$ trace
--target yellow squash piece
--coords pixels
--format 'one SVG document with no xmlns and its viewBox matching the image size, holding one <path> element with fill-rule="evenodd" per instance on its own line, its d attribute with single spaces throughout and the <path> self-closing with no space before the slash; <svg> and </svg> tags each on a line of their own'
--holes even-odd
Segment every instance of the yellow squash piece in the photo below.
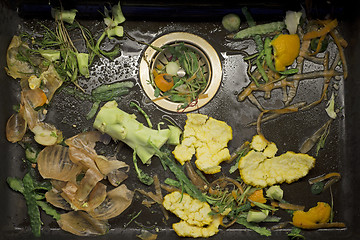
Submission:
<svg viewBox="0 0 360 240">
<path fill-rule="evenodd" d="M 221 171 L 220 163 L 226 160 L 230 159 L 230 154 L 226 144 L 232 139 L 232 128 L 224 122 L 201 114 L 187 114 L 187 118 L 183 134 L 183 139 L 180 145 L 177 145 L 173 152 L 176 159 L 182 164 L 190 160 L 195 153 L 197 159 L 195 163 L 198 169 L 208 174 L 213 174 Z"/>
<path fill-rule="evenodd" d="M 175 191 L 164 196 L 163 206 L 181 219 L 181 221 L 173 224 L 173 228 L 178 235 L 184 237 L 209 237 L 215 235 L 219 231 L 218 228 L 220 224 L 221 220 L 219 216 L 208 215 L 211 211 L 210 205 L 197 199 L 193 199 L 190 195 L 176 191 Z"/>
<path fill-rule="evenodd" d="M 316 229 L 318 224 L 325 223 L 327 223 L 330 219 L 331 212 L 331 208 L 329 204 L 322 202 L 318 202 L 316 207 L 310 208 L 307 212 L 301 211 L 295 211 L 293 214 L 293 219 L 292 224 L 297 227 L 305 229 Z"/>
<path fill-rule="evenodd" d="M 262 188 L 268 186 L 285 182 L 291 183 L 308 174 L 309 170 L 314 167 L 315 159 L 307 154 L 296 153 L 289 151 L 279 156 L 275 156 L 277 149 L 275 143 L 269 142 L 261 136 L 258 135 L 253 138 L 251 145 L 253 149 L 240 159 L 239 164 L 239 169 L 241 177 L 246 184 Z"/>
<path fill-rule="evenodd" d="M 274 51 L 275 63 L 275 67 L 277 71 L 284 71 L 286 67 L 292 64 L 299 54 L 300 50 L 300 40 L 298 35 L 296 34 L 281 34 L 271 42 L 272 47 L 273 45 Z"/>
</svg>

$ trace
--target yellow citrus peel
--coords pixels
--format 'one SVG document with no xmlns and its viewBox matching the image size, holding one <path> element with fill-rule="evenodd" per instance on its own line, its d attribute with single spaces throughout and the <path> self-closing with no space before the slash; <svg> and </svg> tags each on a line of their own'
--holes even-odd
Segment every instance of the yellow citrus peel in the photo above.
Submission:
<svg viewBox="0 0 360 240">
<path fill-rule="evenodd" d="M 316 229 L 319 224 L 326 223 L 330 220 L 331 210 L 331 208 L 329 204 L 322 202 L 318 202 L 316 207 L 310 208 L 307 212 L 301 211 L 299 210 L 294 212 L 293 217 L 292 224 L 297 227 L 304 229 Z"/>
<path fill-rule="evenodd" d="M 292 64 L 299 54 L 300 48 L 300 40 L 297 34 L 280 34 L 278 37 L 273 40 L 272 39 L 271 45 L 273 46 L 274 52 L 275 63 L 275 67 L 277 71 L 283 71 L 287 68 L 286 67 Z"/>
</svg>

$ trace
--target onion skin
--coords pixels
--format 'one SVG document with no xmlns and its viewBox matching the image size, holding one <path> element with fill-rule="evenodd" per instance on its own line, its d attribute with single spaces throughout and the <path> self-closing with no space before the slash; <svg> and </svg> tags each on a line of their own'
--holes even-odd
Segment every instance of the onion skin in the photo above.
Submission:
<svg viewBox="0 0 360 240">
<path fill-rule="evenodd" d="M 35 141 L 44 146 L 56 145 L 56 143 L 60 143 L 63 139 L 62 132 L 56 129 L 56 127 L 50 124 L 40 121 L 38 113 L 33 107 L 31 101 L 27 97 L 25 92 L 21 92 L 21 98 L 20 113 L 26 121 L 29 128 L 35 135 L 34 137 Z"/>
<path fill-rule="evenodd" d="M 27 90 L 23 90 L 24 97 L 29 100 L 29 101 L 34 109 L 40 106 L 43 106 L 48 100 L 46 95 L 45 95 L 44 91 L 39 88 L 38 88 L 31 90 L 32 89 Z"/>
<path fill-rule="evenodd" d="M 73 146 L 79 148 L 84 148 L 85 145 L 88 149 L 93 149 L 95 146 L 97 141 L 101 141 L 102 139 L 102 133 L 98 131 L 89 131 L 91 132 L 87 132 L 81 133 L 65 140 L 65 143 L 70 146 Z M 90 152 L 93 153 L 93 151 Z"/>
<path fill-rule="evenodd" d="M 27 124 L 24 118 L 18 113 L 14 114 L 8 119 L 6 126 L 6 137 L 8 141 L 14 143 L 19 141 L 22 140 L 22 139 L 26 132 L 27 126 Z"/>
<path fill-rule="evenodd" d="M 46 201 L 52 205 L 58 208 L 66 210 L 72 210 L 70 204 L 59 194 L 61 193 L 54 189 L 50 190 L 51 191 L 46 192 L 45 197 L 46 197 Z"/>
<path fill-rule="evenodd" d="M 128 176 L 123 170 L 118 169 L 109 173 L 107 176 L 108 181 L 114 186 L 117 187 L 125 180 L 129 177 Z"/>
<path fill-rule="evenodd" d="M 99 207 L 95 208 L 94 210 L 89 212 L 90 215 L 95 218 L 101 220 L 105 220 L 113 218 L 119 215 L 126 209 L 130 206 L 131 203 L 133 198 L 134 192 L 130 190 L 126 187 L 127 186 L 123 184 L 118 187 L 108 192 L 106 198 Z"/>
<path fill-rule="evenodd" d="M 26 78 L 30 76 L 33 71 L 32 67 L 29 63 L 18 60 L 17 60 L 16 56 L 20 53 L 21 53 L 29 49 L 29 46 L 25 43 L 21 41 L 21 37 L 14 35 L 8 47 L 6 55 L 7 65 L 5 69 L 8 75 L 14 78 L 15 79 L 20 78 Z"/>
<path fill-rule="evenodd" d="M 94 148 L 95 148 L 96 142 L 101 140 L 102 133 L 97 131 L 93 131 L 89 132 L 81 133 L 77 135 L 65 140 L 65 142 L 69 147 L 69 157 L 73 163 L 83 166 L 85 170 L 91 168 L 94 169 L 98 169 L 95 163 L 95 160 L 98 156 Z"/>
<path fill-rule="evenodd" d="M 80 166 L 72 163 L 70 159 L 69 160 L 68 148 L 60 145 L 55 145 L 53 146 L 45 147 L 39 154 L 37 158 L 38 169 L 42 177 L 46 179 L 54 179 L 64 181 L 76 182 L 76 177 L 82 170 Z"/>
<path fill-rule="evenodd" d="M 123 184 L 107 193 L 107 186 L 101 182 L 105 177 L 105 172 L 113 178 L 115 184 L 119 185 L 128 175 L 118 174 L 122 171 L 118 168 L 130 168 L 126 163 L 118 160 L 109 160 L 105 157 L 97 154 L 94 148 L 98 141 L 104 142 L 108 139 L 101 132 L 93 131 L 94 132 L 83 133 L 68 139 L 65 142 L 68 146 L 57 145 L 45 147 L 38 155 L 38 167 L 40 175 L 44 178 L 48 178 L 52 179 L 53 189 L 45 194 L 47 201 L 56 207 L 66 210 L 76 210 L 61 215 L 58 225 L 64 230 L 79 236 L 101 235 L 106 234 L 109 229 L 109 225 L 107 219 L 113 218 L 119 215 L 131 205 L 134 193 Z M 77 178 L 85 173 L 81 180 Z"/>
<path fill-rule="evenodd" d="M 79 201 L 84 201 L 99 181 L 101 181 L 104 177 L 97 169 L 93 169 L 89 168 L 86 172 L 78 187 L 78 189 L 75 195 L 75 198 Z"/>
<path fill-rule="evenodd" d="M 82 211 L 73 211 L 61 215 L 60 220 L 57 221 L 60 227 L 64 230 L 79 236 L 102 235 L 106 234 L 109 230 L 110 226 L 106 220 L 99 220 L 92 217 L 87 213 Z"/>
<path fill-rule="evenodd" d="M 117 160 L 109 160 L 103 156 L 99 155 L 94 159 L 94 160 L 98 168 L 102 174 L 107 175 L 112 172 L 120 168 L 129 168 L 129 166 L 124 162 Z"/>
<path fill-rule="evenodd" d="M 88 200 L 88 210 L 87 211 L 94 209 L 100 205 L 106 198 L 107 194 L 106 189 L 107 191 L 107 186 L 104 184 L 100 182 L 98 182 L 91 192 L 90 192 Z"/>
</svg>

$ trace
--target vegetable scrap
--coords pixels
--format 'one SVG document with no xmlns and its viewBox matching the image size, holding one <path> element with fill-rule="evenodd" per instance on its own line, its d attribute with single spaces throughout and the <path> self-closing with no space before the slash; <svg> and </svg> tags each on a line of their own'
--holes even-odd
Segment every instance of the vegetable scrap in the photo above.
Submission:
<svg viewBox="0 0 360 240">
<path fill-rule="evenodd" d="M 199 181 L 199 176 L 194 176 L 194 172 L 187 160 L 186 165 L 187 173 L 194 185 L 188 185 L 188 183 L 181 184 L 183 174 L 182 170 L 176 167 L 176 171 L 180 171 L 176 175 L 180 182 L 170 179 L 166 179 L 165 183 L 175 186 L 177 189 L 166 188 L 170 193 L 164 196 L 163 206 L 172 212 L 181 219 L 180 222 L 173 224 L 173 228 L 178 235 L 184 237 L 209 237 L 215 235 L 219 230 L 220 226 L 227 228 L 236 223 L 251 229 L 264 236 L 271 236 L 271 231 L 265 227 L 257 225 L 263 222 L 279 222 L 280 218 L 270 214 L 282 209 L 288 211 L 300 212 L 305 210 L 305 206 L 297 205 L 284 201 L 284 192 L 279 185 L 274 185 L 268 188 L 248 185 L 246 182 L 236 180 L 228 177 L 221 177 L 210 183 Z M 251 151 L 256 151 L 270 157 L 276 154 L 277 149 L 275 144 L 267 141 L 263 136 L 255 135 L 250 145 Z M 345 227 L 345 223 L 327 223 L 317 225 L 317 227 L 323 228 L 327 226 L 336 227 Z M 170 160 L 171 155 L 164 150 L 160 151 L 158 150 L 156 154 L 162 159 Z M 207 208 L 206 212 L 211 212 L 205 217 L 201 217 L 193 212 L 202 212 L 202 208 Z M 195 185 L 203 191 L 195 194 L 189 189 Z M 322 181 L 336 175 L 335 173 L 313 180 L 316 181 Z M 285 163 L 293 159 L 284 157 L 283 162 Z M 305 154 L 299 155 L 305 155 L 314 162 L 313 158 Z M 172 161 L 172 167 L 178 166 Z M 301 236 L 299 230 L 296 234 Z M 299 227 L 307 229 L 306 227 L 301 226 Z M 303 176 L 307 174 L 307 169 Z M 244 175 L 240 173 L 241 178 Z M 269 200 L 271 204 L 267 204 Z"/>
<path fill-rule="evenodd" d="M 95 56 L 104 56 L 112 59 L 120 54 L 118 47 L 109 52 L 104 51 L 100 49 L 100 45 L 106 36 L 110 38 L 113 36 L 122 37 L 118 28 L 122 30 L 122 26 L 117 25 L 125 21 L 119 4 L 112 7 L 112 18 L 109 11 L 105 8 L 105 22 L 107 26 L 102 35 L 96 42 L 90 31 L 75 20 L 77 10 L 52 9 L 52 14 L 56 23 L 56 27 L 54 31 L 47 27 L 42 25 L 44 32 L 42 36 L 31 36 L 27 33 L 14 37 L 8 48 L 7 55 L 7 73 L 14 78 L 21 78 L 25 87 L 25 80 L 28 79 L 30 89 L 36 91 L 43 90 L 46 94 L 47 99 L 44 98 L 43 105 L 49 103 L 56 90 L 61 86 L 63 82 L 71 81 L 78 89 L 83 90 L 77 83 L 77 79 L 80 74 L 86 78 L 90 77 L 89 67 L 93 62 Z M 87 117 L 88 119 L 92 118 L 95 114 L 100 102 L 113 100 L 115 95 L 118 99 L 121 95 L 127 94 L 132 86 L 121 87 L 119 86 L 113 86 L 112 91 L 107 89 L 107 96 L 100 86 L 88 99 L 94 101 L 93 106 Z M 48 124 L 39 124 L 34 127 L 29 125 L 30 128 L 37 136 L 38 141 L 42 141 L 41 144 L 52 145 L 61 141 L 61 133 Z M 81 53 L 75 46 L 68 31 L 80 30 L 83 38 L 86 44 L 87 53 Z M 16 127 L 13 122 L 21 116 L 14 116 L 9 124 L 9 128 Z M 19 129 L 20 133 L 26 132 L 24 129 Z M 12 142 L 21 137 L 18 135 Z M 24 43 L 22 39 L 30 40 Z M 54 137 L 48 135 L 58 136 L 58 140 Z M 32 102 L 34 108 L 38 107 Z M 40 137 L 40 135 L 45 135 L 48 137 Z M 12 138 L 11 133 L 9 133 L 9 138 Z"/>
<path fill-rule="evenodd" d="M 144 125 L 136 120 L 136 116 L 128 114 L 117 107 L 118 105 L 116 101 L 109 101 L 101 108 L 96 117 L 93 126 L 100 131 L 109 135 L 115 140 L 119 140 L 125 143 L 133 149 L 136 150 L 136 153 L 144 164 L 149 164 L 152 156 L 156 153 L 149 143 L 150 140 L 157 148 L 161 148 L 168 140 L 171 134 L 172 128 L 155 130 L 144 126 Z"/>
<path fill-rule="evenodd" d="M 248 75 L 251 83 L 239 93 L 238 100 L 243 102 L 246 98 L 259 109 L 260 113 L 256 122 L 248 125 L 257 125 L 257 133 L 250 145 L 249 151 L 245 154 L 239 154 L 238 161 L 240 176 L 245 183 L 262 189 L 267 186 L 271 186 L 267 191 L 267 197 L 272 198 L 271 206 L 294 211 L 292 224 L 298 228 L 289 233 L 289 237 L 302 237 L 299 228 L 312 229 L 332 227 L 345 227 L 344 223 L 332 223 L 332 207 L 326 203 L 319 203 L 317 207 L 310 209 L 309 219 L 314 219 L 311 223 L 303 216 L 305 207 L 284 202 L 282 190 L 275 195 L 277 202 L 272 197 L 271 185 L 285 182 L 290 183 L 306 176 L 310 169 L 314 167 L 315 159 L 307 154 L 316 144 L 316 155 L 324 146 L 326 138 L 330 130 L 330 125 L 336 117 L 335 100 L 336 93 L 332 91 L 330 99 L 325 110 L 330 118 L 323 126 L 304 142 L 298 154 L 290 152 L 275 157 L 277 149 L 275 144 L 266 140 L 261 132 L 261 123 L 277 117 L 283 114 L 307 110 L 321 103 L 327 96 L 329 89 L 329 85 L 332 80 L 341 76 L 346 79 L 348 72 L 343 50 L 347 45 L 336 29 L 338 24 L 336 19 L 330 20 L 300 21 L 304 13 L 290 11 L 286 12 L 285 22 L 286 30 L 282 22 L 277 22 L 257 25 L 245 6 L 242 10 L 250 27 L 242 29 L 237 33 L 228 35 L 228 39 L 238 40 L 252 37 L 257 47 L 257 52 L 249 54 L 244 49 L 240 50 L 248 64 Z M 311 103 L 301 102 L 293 103 L 300 81 L 306 79 L 315 79 L 323 78 L 323 90 L 319 99 Z M 260 91 L 264 92 L 263 99 L 270 99 L 272 90 L 280 87 L 283 91 L 283 107 L 279 109 L 268 109 L 264 108 L 254 93 Z M 312 194 L 319 194 L 325 189 L 325 185 L 329 186 L 340 179 L 339 173 L 332 173 L 310 180 Z M 250 228 L 250 222 L 262 221 L 266 216 L 265 211 L 256 211 L 250 210 L 246 220 L 241 220 Z M 322 66 L 324 70 L 304 73 L 303 67 L 305 60 Z M 329 40 L 333 40 L 337 49 L 335 59 L 330 63 L 328 50 Z M 251 204 L 266 202 L 260 189 L 254 191 Z M 278 167 L 273 166 L 277 161 L 282 162 Z M 326 206 L 326 211 L 322 211 L 321 206 Z M 294 167 L 293 171 L 285 166 Z M 265 231 L 264 235 L 271 235 Z M 282 175 L 282 169 L 286 169 Z M 238 219 L 236 222 L 241 223 Z"/>
<path fill-rule="evenodd" d="M 154 80 L 156 87 L 158 87 L 162 92 L 166 92 L 170 90 L 171 90 L 174 85 L 174 81 L 171 75 L 166 73 L 162 73 L 164 74 L 157 74 L 157 75 Z"/>
<path fill-rule="evenodd" d="M 189 179 L 181 167 L 177 164 L 176 165 L 176 161 L 170 151 L 166 148 L 161 150 L 158 148 L 151 141 L 150 144 L 153 148 L 154 149 L 156 154 L 160 159 L 165 169 L 165 166 L 169 168 L 169 170 L 173 173 L 180 183 L 180 184 L 177 185 L 179 186 L 185 190 L 190 196 L 203 202 L 207 201 L 206 200 L 205 196 L 201 193 L 200 189 Z"/>
<path fill-rule="evenodd" d="M 344 223 L 340 223 L 336 222 L 329 223 L 330 218 L 331 208 L 329 204 L 323 202 L 319 202 L 318 201 L 317 206 L 310 208 L 307 212 L 301 211 L 296 211 L 293 213 L 293 217 L 292 224 L 297 227 L 305 229 L 312 229 L 336 227 L 345 227 Z"/>
<path fill-rule="evenodd" d="M 56 23 L 56 27 L 55 31 L 50 30 L 47 26 L 42 26 L 45 31 L 41 37 L 35 37 L 25 33 L 20 36 L 14 36 L 7 50 L 7 74 L 15 79 L 20 78 L 22 90 L 20 111 L 9 118 L 6 129 L 7 139 L 11 142 L 17 142 L 21 140 L 28 127 L 35 135 L 35 140 L 42 145 L 47 146 L 56 144 L 62 142 L 62 133 L 58 130 L 53 125 L 42 122 L 38 117 L 38 113 L 46 113 L 45 105 L 49 104 L 54 94 L 63 83 L 69 80 L 75 84 L 78 88 L 77 79 L 79 73 L 88 78 L 89 74 L 88 66 L 93 62 L 95 55 L 102 56 L 111 57 L 119 54 L 119 49 L 115 50 L 110 53 L 100 50 L 100 44 L 105 35 L 100 38 L 95 46 L 94 39 L 90 31 L 81 25 L 75 19 L 77 10 L 52 9 L 52 14 Z M 68 31 L 79 28 L 86 43 L 88 53 L 79 53 L 72 40 Z M 112 22 L 104 32 L 104 34 L 125 20 L 121 12 L 120 3 L 112 8 L 113 18 L 110 18 L 109 12 L 106 11 L 107 20 Z M 106 101 L 113 100 L 113 97 L 105 96 L 106 93 L 99 88 L 95 90 L 92 97 L 95 99 L 93 106 L 87 117 L 90 119 L 95 113 L 100 101 Z M 118 96 L 129 93 L 127 89 L 121 88 L 122 92 L 106 91 L 113 96 L 118 94 Z M 130 88 L 134 85 L 128 86 L 126 88 Z M 27 43 L 23 39 L 29 40 Z M 38 107 L 44 107 L 39 110 Z"/>
<path fill-rule="evenodd" d="M 250 201 L 261 203 L 266 203 L 267 201 L 264 196 L 263 191 L 263 189 L 258 189 L 260 190 L 257 190 L 251 194 L 248 198 L 249 202 Z M 252 203 L 252 207 L 253 206 L 256 204 Z"/>
<path fill-rule="evenodd" d="M 228 38 L 239 39 L 243 39 L 255 36 L 256 35 L 260 35 L 269 33 L 283 30 L 286 26 L 284 22 L 283 21 L 279 21 L 279 22 L 268 23 L 264 24 L 256 25 L 252 27 L 241 30 L 235 34 L 233 35 L 229 35 Z"/>
<path fill-rule="evenodd" d="M 44 122 L 39 118 L 39 113 L 46 115 L 45 105 L 49 104 L 54 94 L 62 84 L 62 80 L 56 71 L 53 65 L 49 65 L 40 75 L 38 79 L 42 84 L 36 87 L 31 85 L 31 80 L 29 83 L 28 79 L 38 78 L 34 75 L 29 75 L 29 78 L 23 76 L 20 82 L 21 90 L 21 100 L 19 112 L 15 113 L 8 119 L 6 127 L 6 134 L 7 140 L 14 143 L 15 142 L 21 141 L 25 134 L 27 129 L 34 133 L 34 138 L 37 143 L 46 146 L 53 145 L 62 141 L 62 132 L 58 130 L 55 126 Z M 18 36 L 14 36 L 8 48 L 8 56 L 11 57 L 10 51 L 14 54 L 19 51 L 19 47 L 23 44 L 21 40 Z M 15 65 L 12 66 L 15 68 L 11 68 L 11 72 L 17 72 Z"/>
<path fill-rule="evenodd" d="M 290 34 L 294 34 L 297 32 L 297 28 L 300 23 L 301 18 L 303 14 L 302 12 L 287 11 L 286 14 L 284 22 L 285 22 L 286 27 Z"/>
<path fill-rule="evenodd" d="M 308 181 L 311 186 L 311 192 L 314 194 L 319 194 L 330 187 L 331 187 L 331 185 L 337 182 L 341 179 L 341 175 L 340 174 L 336 172 L 332 172 L 324 175 L 309 179 L 309 181 Z"/>
<path fill-rule="evenodd" d="M 330 127 L 330 125 L 333 120 L 334 119 L 329 119 L 326 123 L 319 128 L 316 132 L 307 139 L 304 142 L 301 146 L 299 151 L 302 153 L 306 153 L 308 152 L 316 145 L 316 155 L 317 156 L 320 149 L 324 147 L 325 141 L 329 133 Z M 317 143 L 318 143 L 317 146 L 316 143 Z"/>
<path fill-rule="evenodd" d="M 267 140 L 261 132 L 260 123 L 284 114 L 311 108 L 326 99 L 330 82 L 336 76 L 347 77 L 347 69 L 343 49 L 347 44 L 337 31 L 337 20 L 321 20 L 300 23 L 304 13 L 288 11 L 283 21 L 257 25 L 247 9 L 242 9 L 249 27 L 240 30 L 240 17 L 234 13 L 224 16 L 222 23 L 225 29 L 233 33 L 227 37 L 233 41 L 253 37 L 259 51 L 252 55 L 242 51 L 248 64 L 248 74 L 252 82 L 238 96 L 239 102 L 248 99 L 261 110 L 256 124 L 258 134 L 243 144 L 231 156 L 227 144 L 233 139 L 233 130 L 227 123 L 199 113 L 188 113 L 183 131 L 175 125 L 154 129 L 150 118 L 135 101 L 131 101 L 130 107 L 135 107 L 145 118 L 147 127 L 132 115 L 118 108 L 119 97 L 128 93 L 135 84 L 133 80 L 126 80 L 97 87 L 89 94 L 76 90 L 66 89 L 77 96 L 93 102 L 92 110 L 85 116 L 88 120 L 96 116 L 92 126 L 98 131 L 87 131 L 64 140 L 61 132 L 54 126 L 43 122 L 39 115 L 45 115 L 47 105 L 64 82 L 69 81 L 81 90 L 77 82 L 79 75 L 89 78 L 89 67 L 96 56 L 112 59 L 121 53 L 117 45 L 110 53 L 100 49 L 100 44 L 105 38 L 122 37 L 124 33 L 122 24 L 125 20 L 119 3 L 110 9 L 104 8 L 104 21 L 106 28 L 97 41 L 88 29 L 75 20 L 76 10 L 53 10 L 56 27 L 55 32 L 44 26 L 44 35 L 40 38 L 25 34 L 13 37 L 7 52 L 7 74 L 14 78 L 20 78 L 21 94 L 20 110 L 9 118 L 6 128 L 7 141 L 20 143 L 24 148 L 30 170 L 22 179 L 10 177 L 7 180 L 9 187 L 25 196 L 33 236 L 41 236 L 40 209 L 54 218 L 62 229 L 79 236 L 102 235 L 110 230 L 109 220 L 122 214 L 132 203 L 136 191 L 151 199 L 142 202 L 150 209 L 155 202 L 164 215 L 164 222 L 169 219 L 169 211 L 181 220 L 171 226 L 177 235 L 183 237 L 211 237 L 218 233 L 220 227 L 226 229 L 237 223 L 264 236 L 271 236 L 271 230 L 285 227 L 289 222 L 281 222 L 281 218 L 275 215 L 277 211 L 284 210 L 289 213 L 293 227 L 288 237 L 302 237 L 300 229 L 342 228 L 346 225 L 341 222 L 333 222 L 333 206 L 323 202 L 305 212 L 305 206 L 285 201 L 286 194 L 279 184 L 293 182 L 305 177 L 315 164 L 315 158 L 307 154 L 317 143 L 317 153 L 324 145 L 332 122 L 337 116 L 334 91 L 325 110 L 331 119 L 302 144 L 299 154 L 289 151 L 278 156 L 276 144 Z M 166 62 L 159 61 L 150 74 L 157 98 L 164 98 L 182 104 L 179 111 L 193 104 L 200 98 L 208 83 L 207 73 L 200 61 L 198 53 L 181 41 L 157 50 L 166 57 Z M 121 141 L 133 150 L 132 161 L 137 178 L 145 187 L 154 186 L 155 193 L 141 189 L 130 190 L 123 182 L 128 178 L 129 165 L 113 157 L 100 155 L 95 149 L 97 142 L 107 144 L 112 138 L 115 142 Z M 322 95 L 317 101 L 310 103 L 293 103 L 300 80 L 324 78 Z M 282 87 L 284 94 L 284 107 L 279 109 L 267 109 L 263 107 L 253 93 L 262 90 L 266 99 L 271 98 L 271 90 Z M 320 194 L 341 179 L 340 173 L 333 172 L 308 180 L 313 194 Z M 166 178 L 163 185 L 158 177 L 144 171 L 138 163 L 139 157 L 144 167 L 150 165 L 154 155 L 158 157 L 165 171 L 169 170 L 174 178 Z M 78 29 L 86 43 L 87 52 L 78 52 L 68 32 Z M 303 72 L 304 59 L 322 65 L 323 71 Z M 42 145 L 39 151 L 23 141 L 28 128 L 33 133 L 36 144 Z M 331 65 L 327 50 L 330 41 L 334 41 L 338 51 Z M 220 164 L 224 162 L 230 163 L 235 160 L 228 173 L 236 175 L 237 179 L 225 175 Z M 156 239 L 158 235 L 144 230 L 137 237 L 143 239 Z M 33 172 L 37 169 L 43 182 L 36 181 Z M 141 209 L 125 226 L 131 224 L 142 213 Z M 279 223 L 269 230 L 262 223 Z M 161 188 L 169 192 L 164 197 Z M 100 102 L 106 102 L 99 110 Z M 191 164 L 194 157 L 196 168 Z M 211 174 L 211 183 L 206 179 Z"/>
<path fill-rule="evenodd" d="M 267 197 L 274 200 L 281 201 L 283 198 L 283 191 L 280 187 L 279 185 L 274 185 L 270 187 L 266 190 L 266 197 Z"/>
<path fill-rule="evenodd" d="M 222 24 L 225 29 L 231 32 L 236 31 L 240 28 L 241 21 L 239 16 L 238 15 L 233 13 L 230 13 L 226 15 L 222 18 Z"/>
<path fill-rule="evenodd" d="M 282 183 L 284 182 L 291 183 L 302 177 L 306 176 L 310 169 L 314 167 L 316 159 L 306 154 L 296 153 L 289 151 L 279 156 L 275 156 L 277 152 L 277 148 L 275 143 L 269 142 L 261 135 L 255 135 L 251 143 L 251 150 L 239 160 L 239 167 L 240 175 L 243 180 L 247 184 L 259 187 L 264 187 Z"/>
<path fill-rule="evenodd" d="M 297 34 L 281 34 L 278 36 L 273 40 L 272 39 L 271 45 L 273 46 L 274 50 L 275 67 L 276 71 L 283 71 L 285 70 L 287 66 L 291 65 L 297 57 L 299 53 L 300 49 L 300 40 Z"/>
<path fill-rule="evenodd" d="M 106 192 L 107 186 L 100 182 L 102 180 L 112 173 L 117 171 L 121 168 L 128 168 L 127 164 L 118 160 L 109 160 L 105 157 L 97 154 L 94 148 L 96 143 L 103 140 L 101 132 L 85 132 L 68 139 L 65 142 L 68 146 L 57 145 L 46 147 L 39 153 L 38 160 L 38 168 L 39 172 L 44 179 L 50 179 L 62 182 L 59 186 L 53 185 L 51 190 L 47 193 L 46 198 L 49 203 L 59 208 L 75 211 L 61 214 L 58 222 L 60 227 L 65 230 L 77 235 L 86 236 L 94 234 L 101 235 L 107 232 L 108 226 L 107 220 L 119 215 L 131 204 L 134 193 L 123 184 Z M 99 228 L 92 224 L 86 228 L 84 227 L 93 221 L 104 227 Z M 77 178 L 82 175 L 81 181 Z M 117 182 L 122 181 L 119 178 Z M 102 228 L 105 232 L 99 230 Z"/>
<path fill-rule="evenodd" d="M 227 36 L 232 40 L 253 37 L 257 46 L 258 52 L 250 54 L 243 50 L 240 50 L 248 64 L 248 73 L 251 83 L 238 94 L 238 101 L 243 101 L 247 99 L 257 107 L 261 112 L 261 117 L 267 113 L 268 117 L 258 120 L 262 122 L 275 118 L 285 113 L 304 111 L 314 107 L 327 98 L 329 83 L 336 77 L 342 76 L 345 80 L 348 74 L 346 61 L 343 48 L 347 46 L 347 42 L 342 38 L 336 28 L 338 24 L 337 19 L 329 20 L 308 20 L 301 21 L 301 18 L 305 18 L 304 14 L 300 12 L 287 11 L 284 22 L 277 22 L 259 25 L 256 25 L 246 7 L 242 9 L 250 27 L 240 30 L 237 34 Z M 300 81 L 307 79 L 317 79 L 323 77 L 323 89 L 320 98 L 310 103 L 296 102 L 298 103 L 291 103 L 297 94 L 297 90 Z M 293 111 L 289 111 L 277 112 L 266 109 L 261 105 L 255 92 L 264 92 L 263 99 L 270 99 L 272 90 L 281 88 L 283 92 L 283 109 L 294 106 Z M 322 65 L 324 70 L 308 72 L 303 71 L 304 61 L 308 61 L 314 64 Z M 337 49 L 337 54 L 334 60 L 330 63 L 328 47 L 330 39 L 334 42 Z M 327 109 L 331 118 L 336 117 L 332 108 L 334 103 L 332 100 Z M 243 32 L 252 32 L 252 34 L 242 36 Z M 341 66 L 341 70 L 336 69 L 337 66 Z M 323 54 L 323 56 L 317 54 L 319 53 Z"/>
<path fill-rule="evenodd" d="M 133 155 L 133 161 L 135 170 L 137 173 L 138 179 L 143 183 L 147 185 L 152 185 L 153 181 L 154 182 L 152 177 L 146 173 L 141 169 L 138 167 L 136 154 L 136 150 L 134 150 Z"/>
<path fill-rule="evenodd" d="M 306 238 L 302 235 L 301 234 L 301 229 L 299 228 L 293 227 L 290 233 L 288 233 L 288 237 L 293 240 L 294 239 L 301 239 L 305 240 Z"/>
<path fill-rule="evenodd" d="M 219 230 L 218 228 L 220 224 L 219 217 L 210 215 L 211 209 L 209 204 L 192 198 L 188 194 L 175 191 L 164 196 L 163 206 L 181 219 L 180 223 L 174 223 L 173 228 L 178 235 L 184 237 L 209 237 L 215 235 Z"/>
<path fill-rule="evenodd" d="M 187 114 L 187 118 L 183 134 L 183 138 L 181 144 L 176 146 L 173 152 L 176 159 L 182 164 L 190 160 L 195 153 L 197 158 L 195 162 L 198 169 L 208 174 L 213 174 L 221 171 L 220 163 L 230 159 L 230 154 L 226 144 L 232 139 L 232 129 L 226 123 L 201 114 Z"/>
<path fill-rule="evenodd" d="M 30 223 L 32 232 L 36 237 L 41 237 L 41 228 L 42 222 L 40 216 L 40 212 L 39 208 L 43 209 L 47 214 L 52 216 L 55 220 L 59 220 L 60 216 L 53 207 L 49 206 L 44 200 L 46 195 L 43 193 L 51 189 L 51 184 L 48 182 L 41 183 L 36 180 L 34 176 L 34 172 L 32 171 L 28 173 L 21 179 L 14 177 L 8 177 L 7 182 L 11 188 L 15 191 L 20 192 L 24 197 L 26 201 L 28 215 L 30 219 Z"/>
<path fill-rule="evenodd" d="M 154 234 L 146 230 L 142 230 L 142 231 L 139 235 L 135 235 L 139 238 L 143 240 L 156 240 L 157 238 L 157 234 Z"/>
</svg>

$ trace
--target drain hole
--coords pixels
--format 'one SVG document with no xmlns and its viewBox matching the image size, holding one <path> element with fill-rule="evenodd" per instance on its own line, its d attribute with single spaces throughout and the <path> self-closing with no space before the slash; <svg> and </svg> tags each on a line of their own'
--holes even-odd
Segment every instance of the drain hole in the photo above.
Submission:
<svg viewBox="0 0 360 240">
<path fill-rule="evenodd" d="M 215 95 L 221 83 L 222 72 L 220 59 L 217 53 L 207 41 L 200 37 L 193 34 L 182 32 L 176 32 L 172 33 L 166 34 L 153 41 L 150 45 L 160 48 L 167 46 L 175 46 L 179 44 L 184 44 L 185 47 L 196 54 L 196 58 L 190 57 L 188 59 L 197 59 L 197 65 L 202 74 L 200 79 L 204 79 L 201 84 L 201 88 L 193 92 L 195 97 L 196 98 L 191 97 L 191 104 L 186 109 L 182 109 L 183 112 L 187 112 L 195 110 L 203 106 L 211 100 Z M 164 72 L 168 62 L 175 61 L 172 50 L 166 48 L 160 53 L 149 46 L 145 51 L 140 63 L 140 72 L 139 70 L 141 84 L 145 92 L 152 101 L 157 105 L 167 110 L 178 112 L 183 102 L 174 100 L 172 92 L 159 93 L 153 83 L 154 76 L 152 75 L 154 70 L 160 73 Z M 184 81 L 189 80 L 192 76 L 185 75 L 187 76 L 181 80 Z M 175 94 L 179 94 L 178 90 L 171 90 L 175 92 Z M 181 78 L 181 75 L 173 77 Z M 186 84 L 182 83 L 184 88 Z M 192 75 L 196 76 L 193 71 Z"/>
<path fill-rule="evenodd" d="M 184 44 L 185 47 L 196 54 L 197 56 L 198 63 L 203 74 L 206 80 L 206 85 L 201 92 L 197 93 L 199 95 L 205 92 L 207 89 L 209 85 L 211 76 L 211 66 L 209 60 L 206 55 L 202 50 L 190 43 L 186 42 L 181 42 L 175 41 L 168 44 L 169 46 L 174 47 L 178 46 L 180 44 Z M 168 49 L 166 49 L 161 52 L 155 55 L 153 59 L 151 59 L 150 74 L 152 74 L 154 69 L 159 69 L 159 67 L 164 68 L 168 63 L 178 59 L 173 59 L 174 57 L 170 51 L 170 54 Z M 193 76 L 188 76 L 188 78 L 192 77 Z"/>
</svg>

